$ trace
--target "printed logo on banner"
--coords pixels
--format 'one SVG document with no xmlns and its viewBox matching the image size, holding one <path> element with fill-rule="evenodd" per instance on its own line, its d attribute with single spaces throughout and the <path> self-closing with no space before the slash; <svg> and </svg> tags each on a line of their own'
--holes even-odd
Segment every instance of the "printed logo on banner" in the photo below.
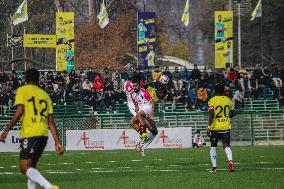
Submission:
<svg viewBox="0 0 284 189">
<path fill-rule="evenodd" d="M 134 148 L 137 143 L 137 140 L 135 140 L 131 139 L 125 130 L 123 130 L 116 143 L 117 145 L 119 144 L 123 144 L 125 148 Z"/>
<path fill-rule="evenodd" d="M 183 142 L 182 138 L 178 137 L 172 137 L 166 133 L 165 129 L 162 129 L 160 133 L 156 142 L 155 142 L 156 144 L 161 142 L 164 148 L 182 148 L 183 146 Z"/>
<path fill-rule="evenodd" d="M 84 131 L 77 143 L 77 147 L 78 146 L 83 142 L 83 145 L 85 149 L 102 149 L 106 148 L 104 146 L 104 141 L 102 140 L 96 140 L 95 138 L 91 139 L 89 138 L 91 137 L 88 137 L 86 132 Z"/>
</svg>

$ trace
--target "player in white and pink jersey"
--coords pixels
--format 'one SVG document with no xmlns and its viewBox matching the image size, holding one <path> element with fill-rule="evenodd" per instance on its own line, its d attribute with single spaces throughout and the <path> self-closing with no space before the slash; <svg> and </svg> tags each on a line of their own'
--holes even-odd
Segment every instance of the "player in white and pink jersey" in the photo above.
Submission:
<svg viewBox="0 0 284 189">
<path fill-rule="evenodd" d="M 138 144 L 140 149 L 139 149 L 143 157 L 144 155 L 144 148 L 148 146 L 153 140 L 158 133 L 158 131 L 154 121 L 154 102 L 151 95 L 148 92 L 148 91 L 140 87 L 139 83 L 136 81 L 132 81 L 133 88 L 134 92 L 130 96 L 135 106 L 135 112 L 137 113 L 135 117 L 137 118 L 140 124 L 140 128 L 146 128 L 150 131 L 150 135 L 147 134 L 146 131 L 143 131 L 142 138 L 144 133 L 145 134 L 147 135 L 147 139 L 142 141 Z"/>
</svg>

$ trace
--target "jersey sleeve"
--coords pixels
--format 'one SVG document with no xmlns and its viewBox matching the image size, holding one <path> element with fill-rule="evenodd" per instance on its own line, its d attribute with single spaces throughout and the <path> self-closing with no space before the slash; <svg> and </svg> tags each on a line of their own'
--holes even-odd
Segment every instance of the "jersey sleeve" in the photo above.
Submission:
<svg viewBox="0 0 284 189">
<path fill-rule="evenodd" d="M 19 89 L 17 89 L 16 93 L 14 106 L 21 105 L 25 105 L 25 98 L 24 94 L 25 94 L 21 89 L 20 87 Z"/>
<path fill-rule="evenodd" d="M 152 97 L 149 93 L 148 91 L 144 90 L 142 90 L 144 96 L 147 101 L 150 102 L 152 101 Z"/>
<path fill-rule="evenodd" d="M 229 104 L 230 110 L 234 110 L 234 106 L 232 100 L 229 99 Z"/>
<path fill-rule="evenodd" d="M 208 102 L 208 111 L 214 111 L 214 105 L 215 107 L 214 103 L 214 99 L 212 97 Z"/>
<path fill-rule="evenodd" d="M 53 104 L 51 99 L 49 96 L 48 101 L 48 115 L 53 114 Z"/>
</svg>

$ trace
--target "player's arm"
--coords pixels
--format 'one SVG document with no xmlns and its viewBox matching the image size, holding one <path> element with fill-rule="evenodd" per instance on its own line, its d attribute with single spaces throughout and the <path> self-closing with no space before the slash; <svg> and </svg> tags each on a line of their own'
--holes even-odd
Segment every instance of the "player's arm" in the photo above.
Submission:
<svg viewBox="0 0 284 189">
<path fill-rule="evenodd" d="M 21 118 L 24 113 L 24 105 L 20 104 L 22 105 L 17 105 L 17 109 L 13 117 L 7 126 L 2 133 L 0 137 L 0 142 L 5 142 L 6 136 L 7 138 L 8 133 Z"/>
<path fill-rule="evenodd" d="M 48 125 L 53 136 L 55 143 L 55 148 L 58 154 L 61 155 L 64 153 L 64 150 L 61 144 L 61 142 L 59 138 L 57 130 L 55 126 L 54 118 L 52 114 L 49 114 L 48 117 Z"/>
<path fill-rule="evenodd" d="M 236 112 L 233 105 L 232 101 L 230 101 L 230 107 L 229 118 L 232 118 L 236 116 Z"/>
</svg>

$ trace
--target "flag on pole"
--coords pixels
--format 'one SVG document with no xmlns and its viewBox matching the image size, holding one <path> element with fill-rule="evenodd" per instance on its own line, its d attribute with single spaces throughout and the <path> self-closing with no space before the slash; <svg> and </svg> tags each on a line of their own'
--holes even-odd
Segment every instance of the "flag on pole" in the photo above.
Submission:
<svg viewBox="0 0 284 189">
<path fill-rule="evenodd" d="M 189 1 L 190 0 L 187 0 L 185 6 L 183 14 L 181 20 L 184 24 L 186 26 L 188 26 L 189 22 L 190 14 L 189 6 L 190 8 Z"/>
<path fill-rule="evenodd" d="M 105 27 L 106 27 L 107 24 L 109 24 L 109 20 L 108 13 L 106 7 L 104 3 L 104 0 L 101 5 L 101 9 L 99 15 L 98 13 L 97 17 L 99 20 L 99 24 L 102 29 Z"/>
<path fill-rule="evenodd" d="M 251 20 L 254 20 L 256 16 L 257 17 L 262 17 L 262 0 L 259 0 L 259 1 L 254 10 L 253 11 L 251 16 L 252 16 Z"/>
<path fill-rule="evenodd" d="M 15 13 L 12 18 L 13 18 L 13 24 L 15 25 L 19 24 L 28 20 L 28 13 L 27 0 L 23 0 L 23 1 Z"/>
</svg>

